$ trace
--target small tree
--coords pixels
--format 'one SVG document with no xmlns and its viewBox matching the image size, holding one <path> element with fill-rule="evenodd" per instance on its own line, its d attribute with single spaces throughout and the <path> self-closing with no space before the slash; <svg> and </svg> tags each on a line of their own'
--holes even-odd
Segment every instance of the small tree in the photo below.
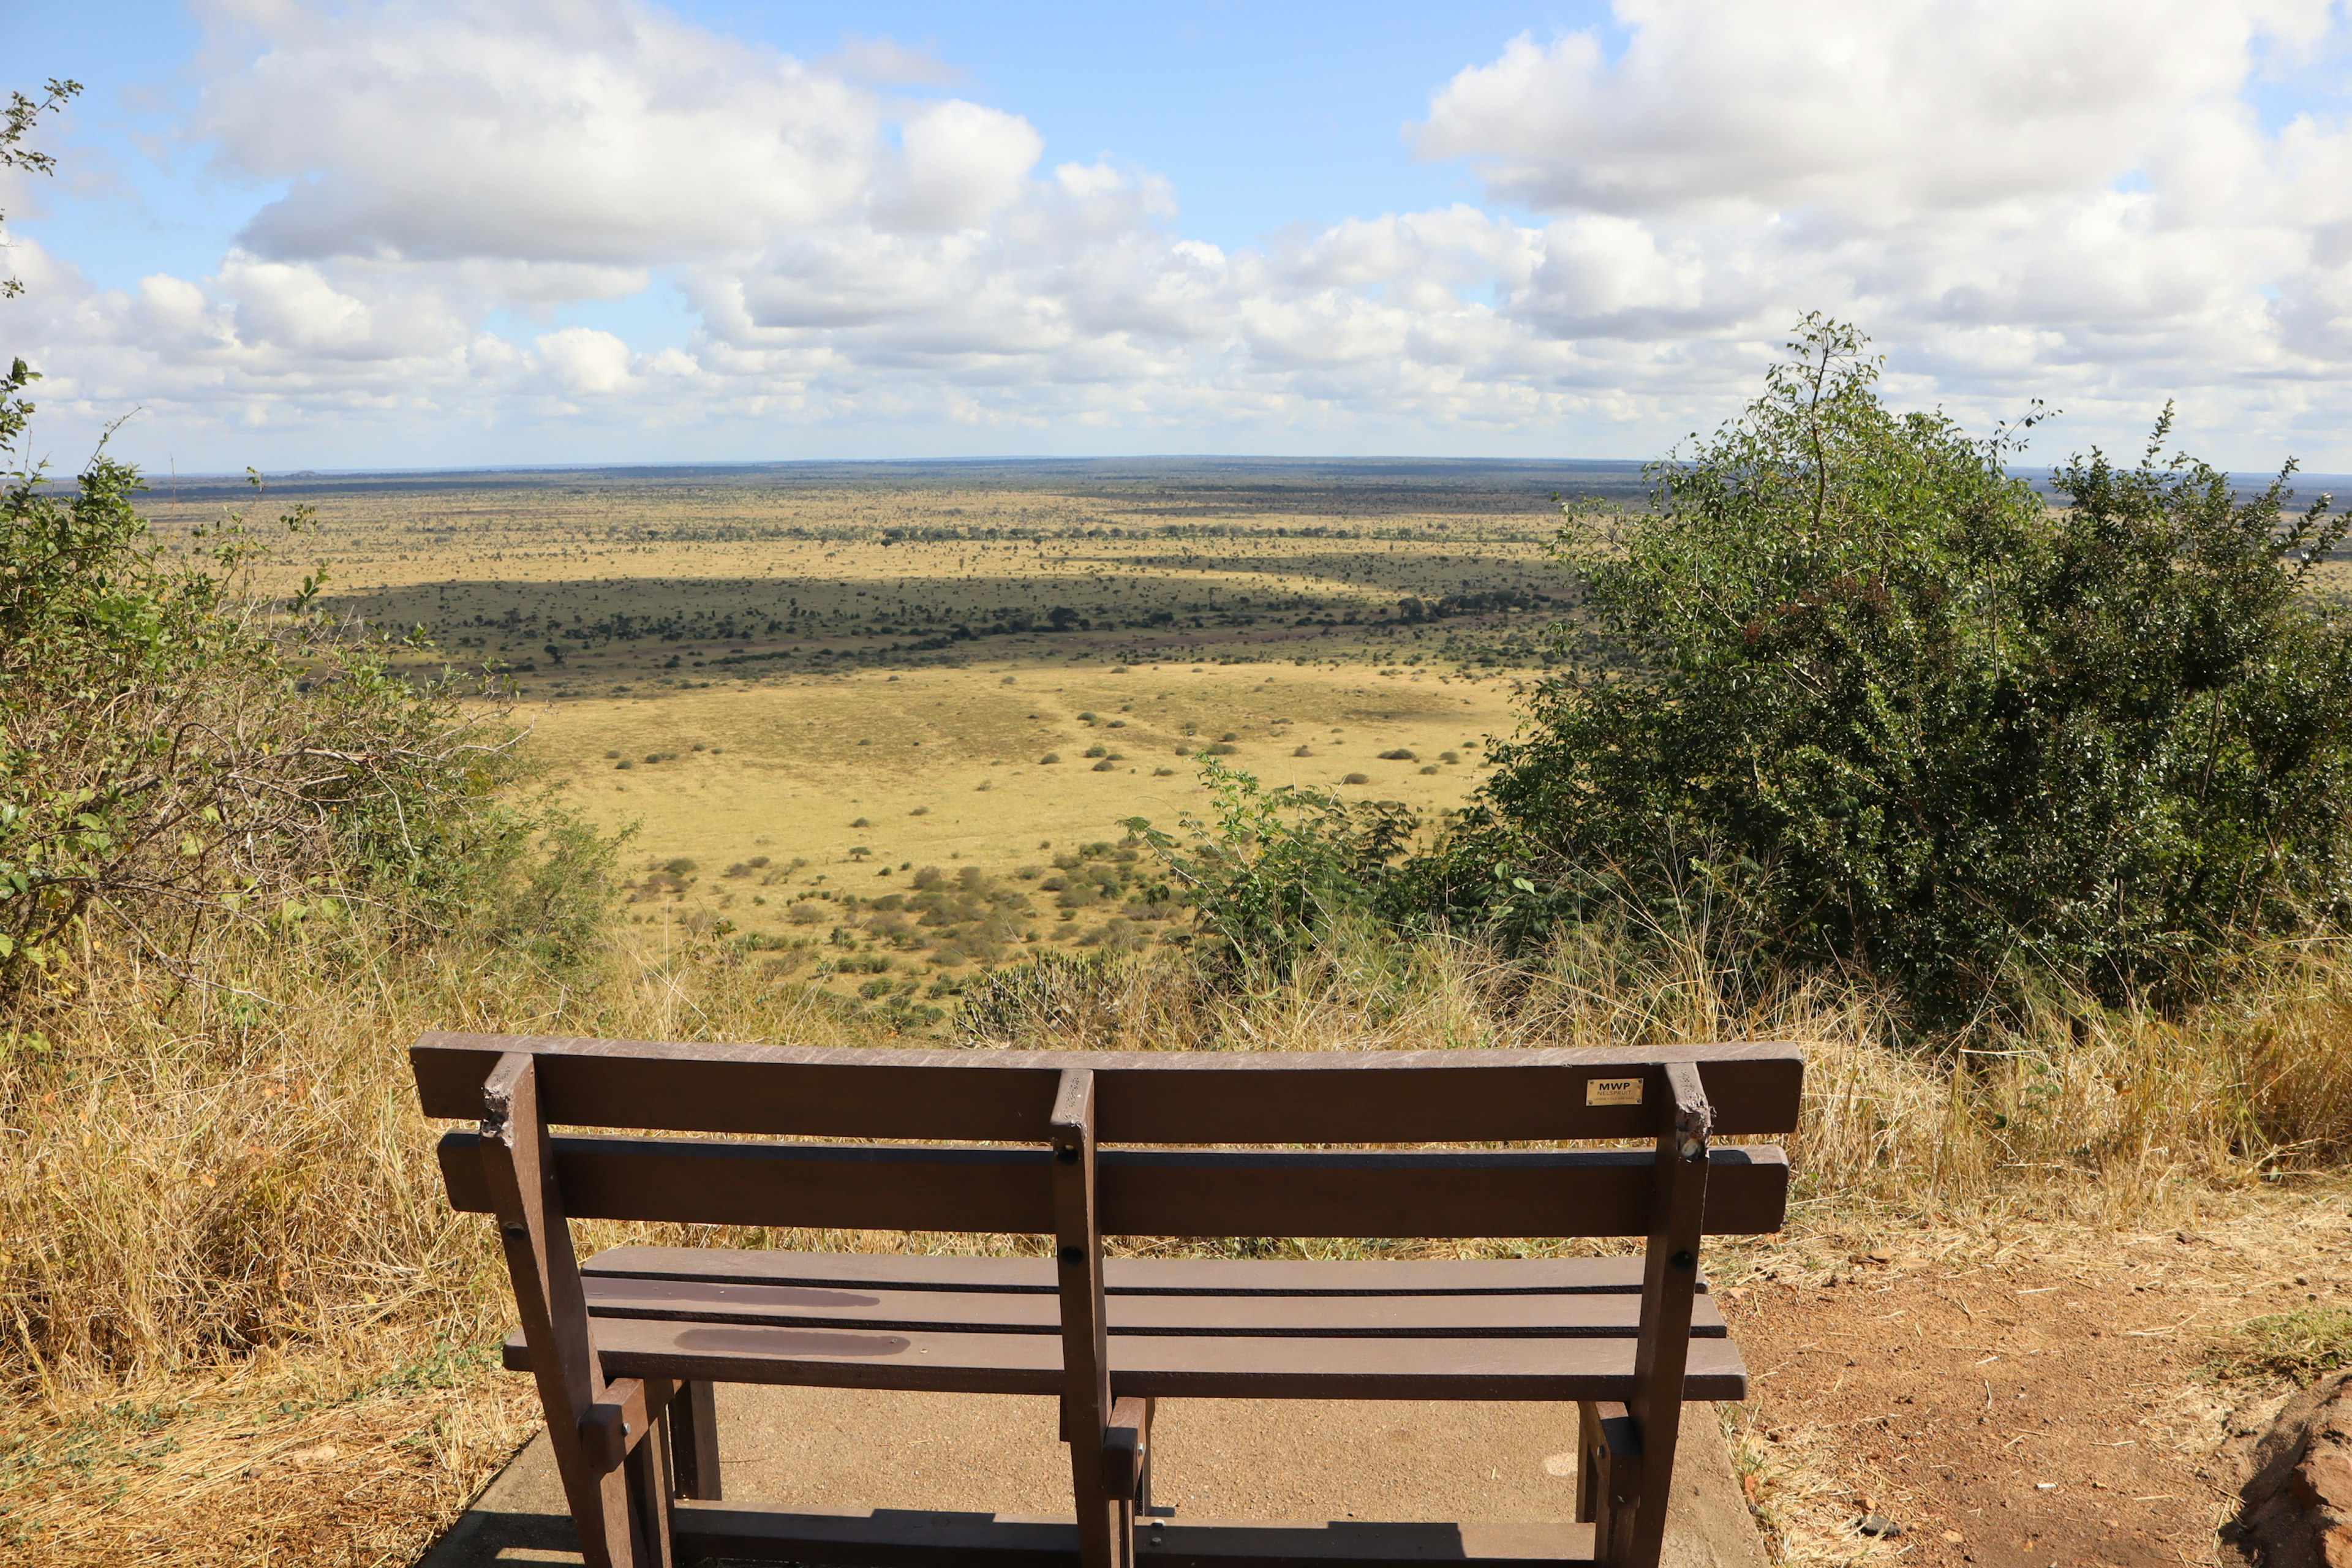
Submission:
<svg viewBox="0 0 2352 1568">
<path fill-rule="evenodd" d="M 1696 891 L 1738 912 L 1756 952 L 1786 961 L 1857 964 L 1903 981 L 1926 1015 L 1948 1016 L 2043 976 L 2105 997 L 2179 995 L 2215 983 L 2252 943 L 2337 921 L 2350 908 L 2346 806 L 2352 783 L 2352 620 L 2313 592 L 2312 567 L 2345 533 L 2326 499 L 2286 518 L 2292 463 L 2261 493 L 2237 498 L 2223 472 L 2165 451 L 2169 407 L 2137 467 L 2118 468 L 2097 451 L 2056 471 L 2057 508 L 2007 469 L 2021 431 L 1974 439 L 1942 414 L 1888 411 L 1859 333 L 1814 315 L 1746 416 L 1685 457 L 1652 468 L 1654 508 L 1614 525 L 1571 522 L 1561 536 L 1600 629 L 1634 657 L 1632 676 L 1571 670 L 1545 683 L 1472 813 L 1415 874 L 1421 902 L 1525 942 L 1612 900 L 1675 922 Z"/>
<path fill-rule="evenodd" d="M 557 961 L 577 958 L 603 926 L 613 847 L 572 816 L 511 804 L 516 731 L 499 716 L 466 707 L 452 686 L 412 683 L 392 668 L 383 640 L 317 614 L 323 564 L 288 599 L 265 593 L 256 575 L 268 550 L 237 512 L 201 531 L 184 555 L 158 540 L 138 510 L 139 474 L 100 449 L 71 487 L 58 486 L 27 450 L 33 372 L 19 359 L 0 381 L 0 1004 L 49 975 L 100 925 L 181 974 L 197 978 L 192 946 L 205 928 L 232 922 L 257 930 L 365 903 L 384 911 L 383 929 L 430 933 L 462 928 Z M 41 102 L 16 94 L 0 120 L 0 164 L 47 172 L 50 160 L 21 146 L 33 121 L 79 89 L 54 80 Z M 311 527 L 307 508 L 281 520 L 296 533 Z"/>
<path fill-rule="evenodd" d="M 1265 789 L 1255 776 L 1209 759 L 1200 775 L 1213 795 L 1214 823 L 1186 814 L 1179 818 L 1190 844 L 1137 816 L 1123 825 L 1160 858 L 1202 933 L 1219 940 L 1214 950 L 1225 963 L 1279 969 L 1304 952 L 1336 920 L 1376 914 L 1395 874 L 1394 865 L 1420 826 L 1419 817 L 1400 802 L 1349 803 L 1321 791 L 1291 784 Z"/>
</svg>

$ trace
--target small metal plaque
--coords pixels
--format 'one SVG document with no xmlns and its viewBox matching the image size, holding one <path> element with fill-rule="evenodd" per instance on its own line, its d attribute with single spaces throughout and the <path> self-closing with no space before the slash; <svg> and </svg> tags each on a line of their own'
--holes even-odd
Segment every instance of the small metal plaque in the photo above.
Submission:
<svg viewBox="0 0 2352 1568">
<path fill-rule="evenodd" d="M 1644 1079 L 1638 1077 L 1623 1078 L 1598 1078 L 1588 1080 L 1586 1102 L 1588 1106 L 1639 1105 L 1643 1103 Z"/>
</svg>

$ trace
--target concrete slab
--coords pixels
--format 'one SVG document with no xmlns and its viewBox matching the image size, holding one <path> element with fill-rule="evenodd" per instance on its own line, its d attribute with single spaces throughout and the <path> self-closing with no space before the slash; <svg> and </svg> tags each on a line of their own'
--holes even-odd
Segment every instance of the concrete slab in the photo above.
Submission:
<svg viewBox="0 0 2352 1568">
<path fill-rule="evenodd" d="M 1574 1518 L 1575 1410 L 1549 1405 L 1198 1400 L 1161 1402 L 1154 1429 L 1154 1503 L 1177 1505 L 1178 1518 L 1539 1521 Z M 729 1501 L 814 1508 L 903 1508 L 1066 1515 L 1072 1508 L 1065 1448 L 1055 1439 L 1055 1405 L 1046 1398 L 728 1386 L 718 1391 L 724 1486 Z M 526 1447 L 418 1568 L 499 1568 L 581 1563 L 543 1433 Z M 1710 1409 L 1689 1409 L 1678 1458 L 1665 1562 L 1673 1568 L 1767 1568 L 1768 1556 L 1739 1490 Z"/>
</svg>

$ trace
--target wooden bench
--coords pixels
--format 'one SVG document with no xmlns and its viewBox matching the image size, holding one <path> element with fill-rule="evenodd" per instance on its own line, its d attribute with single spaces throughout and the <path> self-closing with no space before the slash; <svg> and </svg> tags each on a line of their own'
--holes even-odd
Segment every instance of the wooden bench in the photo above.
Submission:
<svg viewBox="0 0 2352 1568">
<path fill-rule="evenodd" d="M 1659 1559 L 1682 1402 L 1742 1399 L 1747 1373 L 1697 1268 L 1702 1235 L 1772 1232 L 1784 1215 L 1788 1168 L 1777 1146 L 1715 1146 L 1713 1137 L 1787 1132 L 1797 1121 L 1803 1059 L 1794 1047 L 1744 1044 L 1630 1050 L 1187 1054 L 766 1047 L 427 1034 L 411 1053 L 425 1112 L 480 1124 L 443 1137 L 439 1159 L 453 1205 L 498 1217 L 521 1321 L 506 1362 L 535 1375 L 569 1505 L 589 1564 L 659 1565 L 702 1556 L 856 1565 L 951 1562 L 1078 1565 L 1585 1562 L 1652 1568 Z M 1581 1406 L 1577 1524 L 1261 1524 L 1174 1520 L 1150 1501 L 1153 1402 L 1183 1397 L 1576 1401 Z M 1055 1395 L 1072 1464 L 1076 1521 L 951 1512 L 752 1512 L 723 1500 L 710 1385 L 724 1382 Z M 619 1247 L 578 1264 L 567 1225 L 582 1219 L 1052 1237 L 1052 1257 L 991 1258 Z M 1105 1258 L 1105 1235 L 1180 1237 L 1647 1238 L 1642 1258 L 1333 1262 Z M 1642 1141 L 1632 1150 L 1493 1149 L 1579 1140 Z M 551 1126 L 698 1137 L 551 1136 Z"/>
</svg>

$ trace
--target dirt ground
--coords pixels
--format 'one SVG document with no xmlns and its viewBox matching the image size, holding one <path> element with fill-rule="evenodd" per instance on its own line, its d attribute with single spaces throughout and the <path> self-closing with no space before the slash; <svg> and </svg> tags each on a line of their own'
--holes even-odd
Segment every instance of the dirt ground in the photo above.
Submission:
<svg viewBox="0 0 2352 1568">
<path fill-rule="evenodd" d="M 1756 1472 L 1750 1489 L 1788 1561 L 1839 1562 L 1876 1555 L 1918 1563 L 2023 1568 L 2105 1563 L 2125 1568 L 2217 1562 L 2216 1528 L 2234 1514 L 2242 1450 L 2284 1399 L 2285 1385 L 2217 1381 L 2206 1365 L 2218 1336 L 2247 1319 L 2344 1298 L 2352 1271 L 2352 1219 L 2342 1186 L 2268 1197 L 2189 1229 L 2120 1235 L 2096 1245 L 2080 1229 L 1989 1240 L 1926 1230 L 1883 1237 L 1802 1265 L 1759 1250 L 1743 1280 L 1721 1291 L 1759 1391 L 1737 1425 Z M 1873 1540 L 1854 1528 L 1866 1514 L 1894 1521 L 1901 1535 Z"/>
</svg>

